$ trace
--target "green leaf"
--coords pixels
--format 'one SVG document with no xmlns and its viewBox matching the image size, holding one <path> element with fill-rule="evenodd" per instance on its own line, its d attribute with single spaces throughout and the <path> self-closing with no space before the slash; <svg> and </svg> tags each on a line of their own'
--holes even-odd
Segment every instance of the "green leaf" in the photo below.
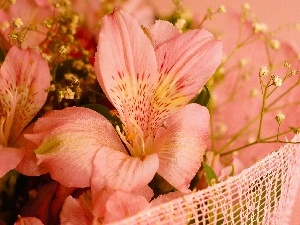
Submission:
<svg viewBox="0 0 300 225">
<path fill-rule="evenodd" d="M 104 106 L 100 104 L 87 104 L 85 105 L 80 105 L 83 107 L 91 109 L 101 114 L 102 115 L 111 122 L 114 126 L 117 125 L 119 126 L 122 131 L 122 123 L 119 118 L 120 117 L 111 114 L 111 110 L 110 110 Z"/>
<path fill-rule="evenodd" d="M 209 186 L 213 186 L 214 184 L 219 183 L 218 178 L 216 174 L 211 167 L 204 162 L 203 161 L 203 166 L 207 182 Z"/>
<path fill-rule="evenodd" d="M 192 101 L 193 103 L 197 103 L 201 105 L 206 107 L 208 104 L 210 100 L 210 92 L 206 84 L 201 91 Z"/>
</svg>

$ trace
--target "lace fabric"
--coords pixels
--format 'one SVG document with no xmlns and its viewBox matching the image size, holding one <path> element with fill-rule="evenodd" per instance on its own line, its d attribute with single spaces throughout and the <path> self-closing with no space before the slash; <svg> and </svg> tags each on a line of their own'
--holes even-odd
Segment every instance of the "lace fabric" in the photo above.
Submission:
<svg viewBox="0 0 300 225">
<path fill-rule="evenodd" d="M 238 175 L 230 178 L 223 182 L 200 191 L 194 192 L 183 197 L 151 208 L 136 215 L 115 223 L 120 225 L 147 224 L 151 225 L 156 224 L 202 224 L 200 225 L 247 224 L 282 225 L 287 224 L 294 225 L 296 221 L 291 220 L 292 215 L 297 207 L 294 207 L 296 196 L 299 188 L 300 178 L 300 144 L 286 144 L 277 151 L 272 153 L 254 165 L 243 171 Z M 300 135 L 296 135 L 293 141 L 299 143 Z"/>
</svg>

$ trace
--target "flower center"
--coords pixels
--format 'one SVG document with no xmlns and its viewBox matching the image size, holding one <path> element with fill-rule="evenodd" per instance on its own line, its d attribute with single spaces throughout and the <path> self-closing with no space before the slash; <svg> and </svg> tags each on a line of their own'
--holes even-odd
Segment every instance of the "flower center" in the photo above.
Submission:
<svg viewBox="0 0 300 225">
<path fill-rule="evenodd" d="M 6 91 L 8 98 L 6 99 L 1 99 L 0 97 L 0 145 L 4 146 L 8 146 L 10 132 L 12 127 L 13 122 L 13 118 L 16 110 L 18 100 L 20 96 L 21 95 L 13 95 L 10 91 L 6 90 Z"/>
<path fill-rule="evenodd" d="M 146 154 L 146 148 L 147 148 L 143 131 L 133 119 L 130 120 L 131 124 L 127 123 L 127 126 L 123 126 L 123 132 L 121 131 L 119 126 L 115 127 L 121 139 L 126 146 L 131 156 L 135 157 L 139 157 L 143 158 Z"/>
</svg>

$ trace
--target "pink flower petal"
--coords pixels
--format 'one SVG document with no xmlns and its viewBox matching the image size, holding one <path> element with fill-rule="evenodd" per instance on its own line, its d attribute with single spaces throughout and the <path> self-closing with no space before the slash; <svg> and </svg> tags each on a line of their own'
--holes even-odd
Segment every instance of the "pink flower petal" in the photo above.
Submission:
<svg viewBox="0 0 300 225">
<path fill-rule="evenodd" d="M 96 218 L 104 217 L 104 215 L 106 211 L 106 203 L 108 199 L 114 192 L 114 190 L 105 188 L 103 189 L 96 189 L 98 188 L 97 186 L 93 186 L 93 180 L 92 183 L 91 191 L 92 195 L 92 208 L 93 214 L 95 217 Z"/>
<path fill-rule="evenodd" d="M 152 207 L 157 206 L 162 204 L 173 200 L 184 196 L 184 193 L 180 192 L 181 191 L 176 191 L 174 192 L 170 192 L 166 194 L 160 195 L 152 201 L 151 200 L 151 205 Z"/>
<path fill-rule="evenodd" d="M 0 105 L 4 109 L 2 109 L 6 116 L 4 127 L 0 127 L 0 144 L 5 141 L 8 143 L 3 143 L 1 144 L 8 145 L 12 144 L 27 124 L 28 124 L 41 108 L 45 102 L 47 97 L 47 93 L 46 91 L 50 85 L 50 76 L 49 67 L 39 54 L 34 50 L 21 50 L 16 47 L 11 47 L 0 70 Z M 2 131 L 5 140 L 1 140 L 1 135 Z"/>
<path fill-rule="evenodd" d="M 48 173 L 47 169 L 37 165 L 37 158 L 35 153 L 34 150 L 37 149 L 37 145 L 30 141 L 25 138 L 24 135 L 28 134 L 32 134 L 33 132 L 34 122 L 27 127 L 25 129 L 19 136 L 16 140 L 13 146 L 16 147 L 20 148 L 24 148 L 24 155 L 22 158 L 21 162 L 17 165 L 16 170 L 21 173 L 27 176 L 38 176 L 42 174 Z"/>
<path fill-rule="evenodd" d="M 117 1 L 114 2 L 118 5 L 116 5 L 116 8 L 120 8 L 127 12 L 128 12 L 138 21 L 140 25 L 142 25 L 146 26 L 152 24 L 154 20 L 155 15 L 153 14 L 155 13 L 149 2 L 142 0 L 136 0 L 134 1 L 123 1 L 119 2 L 119 6 Z"/>
<path fill-rule="evenodd" d="M 119 220 L 124 219 L 150 207 L 150 205 L 148 201 L 142 196 L 130 193 L 128 193 L 121 191 L 116 191 L 108 200 L 106 204 L 106 208 L 107 210 L 105 214 L 103 224 L 114 222 Z"/>
<path fill-rule="evenodd" d="M 38 5 L 36 6 L 42 7 L 46 7 L 50 9 L 54 8 L 53 7 L 53 5 L 48 2 L 50 1 L 46 0 L 34 0 L 34 2 Z"/>
<path fill-rule="evenodd" d="M 116 190 L 115 190 L 108 188 L 104 188 L 100 187 L 95 181 L 95 186 L 92 180 L 92 185 L 91 189 L 92 193 L 92 211 L 95 218 L 96 219 L 104 217 L 104 215 L 106 211 L 106 203 L 110 197 L 110 196 L 114 194 Z M 142 196 L 149 202 L 153 196 L 154 195 L 152 189 L 147 185 L 144 186 L 133 190 L 130 192 L 135 195 Z M 95 177 L 91 178 L 93 179 L 94 178 L 95 180 Z"/>
<path fill-rule="evenodd" d="M 36 151 L 38 162 L 41 166 L 46 167 L 50 172 L 52 178 L 57 181 L 66 186 L 77 187 L 85 187 L 90 186 L 90 182 L 93 160 L 96 153 L 102 146 L 106 146 L 126 152 L 118 136 L 110 122 L 101 115 L 94 111 L 86 108 L 77 107 L 73 107 L 58 111 L 54 111 L 37 121 L 35 126 L 33 135 L 26 135 L 26 138 L 33 140 L 40 144 Z"/>
<path fill-rule="evenodd" d="M 142 187 L 137 189 L 132 190 L 131 193 L 136 193 L 136 194 L 144 196 L 148 201 L 150 201 L 154 195 L 154 193 L 152 189 L 147 185 L 146 185 Z"/>
<path fill-rule="evenodd" d="M 92 201 L 91 197 L 90 192 L 85 192 L 77 199 L 76 199 L 71 196 L 67 197 L 63 206 L 60 216 L 60 221 L 62 225 L 70 225 L 68 224 L 77 225 L 88 225 L 93 224 L 93 219 L 94 219 L 91 209 L 92 211 Z"/>
<path fill-rule="evenodd" d="M 152 25 L 147 28 L 146 29 L 146 33 L 150 39 L 154 47 L 154 49 L 156 49 L 165 43 L 176 37 L 180 36 L 180 34 L 178 30 L 174 25 L 167 21 L 161 20 L 157 20 L 154 25 Z"/>
<path fill-rule="evenodd" d="M 91 190 L 92 190 L 93 210 L 93 215 L 97 218 L 104 217 L 104 215 L 106 211 L 106 203 L 112 194 L 113 195 L 115 192 L 115 190 L 105 188 L 103 189 L 98 189 L 101 188 L 96 186 L 92 186 Z M 142 196 L 148 201 L 150 201 L 154 194 L 153 193 L 152 189 L 147 185 L 140 188 L 135 189 L 130 192 L 131 193 L 135 195 Z"/>
<path fill-rule="evenodd" d="M 128 155 L 108 147 L 102 147 L 97 153 L 94 160 L 93 164 L 92 183 L 92 190 L 93 194 L 102 191 L 103 188 L 107 188 L 115 190 L 121 190 L 130 192 L 135 189 L 141 188 L 146 185 L 151 181 L 155 174 L 158 168 L 158 163 L 159 165 L 157 154 L 147 155 L 142 159 L 136 157 L 132 157 Z"/>
<path fill-rule="evenodd" d="M 19 219 L 13 224 L 16 225 L 43 225 L 43 223 L 38 219 L 34 217 L 19 217 Z"/>
<path fill-rule="evenodd" d="M 62 207 L 67 197 L 76 191 L 76 188 L 68 188 L 62 185 L 58 185 L 55 192 L 55 196 L 53 196 L 50 209 L 48 221 L 48 224 L 58 224 L 59 219 L 60 217 L 60 213 L 62 209 Z"/>
<path fill-rule="evenodd" d="M 95 68 L 98 79 L 101 86 L 112 103 L 118 111 L 122 122 L 130 129 L 131 120 L 135 120 L 141 129 L 146 131 L 149 119 L 148 114 L 151 98 L 154 93 L 158 79 L 157 66 L 154 50 L 150 41 L 145 34 L 134 18 L 128 14 L 120 10 L 115 10 L 112 14 L 107 16 L 102 19 L 101 28 L 99 39 L 99 43 L 96 55 Z"/>
<path fill-rule="evenodd" d="M 198 93 L 215 71 L 218 65 L 220 64 L 222 55 L 222 47 L 220 41 L 216 40 L 211 33 L 205 30 L 192 30 L 180 35 L 161 45 L 157 48 L 156 53 L 160 75 L 159 83 L 153 100 L 153 108 L 155 108 L 151 117 L 152 121 L 155 121 L 151 128 L 154 129 L 161 126 L 163 122 L 171 112 L 173 110 L 183 106 L 189 102 Z"/>
<path fill-rule="evenodd" d="M 162 128 L 159 129 L 154 141 L 154 145 L 153 149 L 157 152 L 159 159 L 159 166 L 158 173 L 172 185 L 183 193 L 190 191 L 188 189 L 190 182 L 200 167 L 206 147 L 208 139 L 209 125 L 209 116 L 208 111 L 206 108 L 196 104 L 191 104 L 186 106 L 176 113 L 170 116 Z"/>
<path fill-rule="evenodd" d="M 22 159 L 24 155 L 24 149 L 13 148 L 9 147 L 4 147 L 0 145 L 0 178 L 2 177 L 8 172 L 16 167 Z"/>
</svg>

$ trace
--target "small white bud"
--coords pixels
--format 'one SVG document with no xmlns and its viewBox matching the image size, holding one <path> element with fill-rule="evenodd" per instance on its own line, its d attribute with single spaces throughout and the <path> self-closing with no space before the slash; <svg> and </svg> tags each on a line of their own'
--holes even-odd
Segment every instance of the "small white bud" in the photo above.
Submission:
<svg viewBox="0 0 300 225">
<path fill-rule="evenodd" d="M 275 86 L 278 87 L 282 86 L 283 81 L 279 76 L 275 76 L 275 74 L 272 78 Z"/>
<path fill-rule="evenodd" d="M 257 139 L 253 136 L 250 136 L 248 139 L 248 143 L 250 144 L 255 142 L 256 140 Z"/>
<path fill-rule="evenodd" d="M 264 23 L 260 22 L 255 22 L 253 25 L 253 29 L 254 33 L 264 33 L 268 30 L 268 26 Z"/>
<path fill-rule="evenodd" d="M 45 53 L 42 53 L 42 55 L 43 59 L 44 59 L 48 62 L 50 62 L 52 60 L 52 56 L 49 55 Z"/>
<path fill-rule="evenodd" d="M 271 48 L 275 50 L 278 50 L 280 47 L 280 41 L 276 39 L 272 39 L 270 43 Z"/>
<path fill-rule="evenodd" d="M 288 69 L 290 69 L 291 65 L 291 64 L 286 61 L 284 63 L 284 67 Z"/>
<path fill-rule="evenodd" d="M 67 99 L 74 99 L 75 93 L 76 92 L 74 92 L 68 87 L 67 87 L 64 93 L 64 98 Z"/>
<path fill-rule="evenodd" d="M 275 118 L 278 124 L 280 125 L 285 119 L 285 115 L 281 113 L 277 114 Z"/>
<path fill-rule="evenodd" d="M 186 23 L 186 20 L 182 18 L 181 18 L 177 20 L 175 24 L 175 26 L 181 33 Z"/>
<path fill-rule="evenodd" d="M 242 59 L 240 59 L 239 66 L 242 68 L 246 66 L 248 64 L 248 60 L 244 58 Z"/>
<path fill-rule="evenodd" d="M 226 11 L 226 9 L 224 5 L 222 5 L 218 8 L 218 12 L 221 13 L 225 13 Z"/>
<path fill-rule="evenodd" d="M 61 46 L 59 50 L 59 53 L 62 54 L 66 54 L 68 51 L 66 47 L 65 46 Z"/>
<path fill-rule="evenodd" d="M 248 3 L 244 3 L 242 7 L 244 11 L 246 11 L 250 10 L 250 5 Z"/>
<path fill-rule="evenodd" d="M 291 76 L 293 76 L 299 73 L 298 72 L 298 71 L 294 69 L 294 70 L 291 71 Z"/>
<path fill-rule="evenodd" d="M 13 25 L 17 28 L 21 28 L 24 24 L 21 18 L 17 17 L 18 18 L 13 18 Z"/>
<path fill-rule="evenodd" d="M 55 85 L 53 84 L 51 84 L 49 90 L 50 91 L 55 91 L 56 89 Z"/>
<path fill-rule="evenodd" d="M 269 71 L 266 66 L 262 66 L 261 68 L 260 66 L 259 76 L 262 77 L 269 74 Z"/>
</svg>

